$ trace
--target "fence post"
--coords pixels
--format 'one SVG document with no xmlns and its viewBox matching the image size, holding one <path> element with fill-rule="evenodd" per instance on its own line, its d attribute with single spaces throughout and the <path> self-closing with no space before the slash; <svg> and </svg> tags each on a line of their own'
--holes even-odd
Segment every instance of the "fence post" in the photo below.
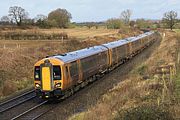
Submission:
<svg viewBox="0 0 180 120">
<path fill-rule="evenodd" d="M 61 37 L 62 43 L 64 43 L 64 37 L 63 36 Z"/>
<path fill-rule="evenodd" d="M 180 62 L 180 52 L 178 52 L 178 60 L 177 61 L 179 65 Z"/>
<path fill-rule="evenodd" d="M 4 43 L 3 49 L 6 49 L 6 45 Z"/>
</svg>

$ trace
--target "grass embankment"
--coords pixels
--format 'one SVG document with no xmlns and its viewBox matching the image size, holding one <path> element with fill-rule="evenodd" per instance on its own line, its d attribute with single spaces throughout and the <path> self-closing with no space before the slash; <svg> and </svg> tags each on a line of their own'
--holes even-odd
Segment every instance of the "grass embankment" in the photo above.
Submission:
<svg viewBox="0 0 180 120">
<path fill-rule="evenodd" d="M 65 32 L 67 33 L 69 37 L 67 41 L 63 43 L 59 40 L 32 40 L 34 41 L 29 40 L 1 40 L 0 43 L 0 98 L 11 94 L 17 91 L 25 88 L 30 87 L 33 85 L 33 67 L 34 63 L 48 55 L 58 54 L 76 50 L 100 44 L 107 42 L 116 40 L 122 37 L 128 36 L 132 36 L 135 34 L 139 34 L 139 31 L 137 31 L 129 30 L 133 32 L 129 32 L 119 33 L 118 32 L 117 30 L 99 29 L 93 29 L 79 28 L 75 29 L 51 29 L 43 30 L 39 29 L 33 30 L 14 30 L 0 31 L 7 34 L 8 32 L 17 34 L 22 33 L 28 34 L 43 33 L 51 35 L 52 34 L 56 34 L 60 33 Z M 23 38 L 23 34 L 21 37 Z"/>
<path fill-rule="evenodd" d="M 180 95 L 180 76 L 179 71 L 176 72 L 177 76 L 173 74 L 171 77 L 166 79 L 167 76 L 165 76 L 167 71 L 163 71 L 167 68 L 165 66 L 171 66 L 173 71 L 175 71 L 175 68 L 170 65 L 175 64 L 177 68 L 180 66 L 177 60 L 177 53 L 180 53 L 178 50 L 178 38 L 174 32 L 166 31 L 166 37 L 162 40 L 160 45 L 153 53 L 150 58 L 135 69 L 131 71 L 128 78 L 122 82 L 121 82 L 112 89 L 102 96 L 98 103 L 90 108 L 86 111 L 75 115 L 68 119 L 73 120 L 87 120 L 91 119 L 96 120 L 112 120 L 110 119 L 119 120 L 156 120 L 154 119 L 163 120 L 171 120 L 180 118 L 180 103 L 179 99 Z M 159 74 L 157 70 L 162 67 L 164 69 L 161 71 L 165 73 Z"/>
</svg>

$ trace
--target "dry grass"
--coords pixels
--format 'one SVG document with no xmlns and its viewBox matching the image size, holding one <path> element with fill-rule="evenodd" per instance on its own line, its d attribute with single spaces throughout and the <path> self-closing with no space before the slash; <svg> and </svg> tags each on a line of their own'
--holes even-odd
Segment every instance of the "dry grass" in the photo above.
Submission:
<svg viewBox="0 0 180 120">
<path fill-rule="evenodd" d="M 17 33 L 36 33 L 40 34 L 38 33 L 51 34 L 66 33 L 67 33 L 69 37 L 74 37 L 84 39 L 89 37 L 100 36 L 115 34 L 119 33 L 118 32 L 118 30 L 110 29 L 103 29 L 105 28 L 96 29 L 92 28 L 94 29 L 82 28 L 74 28 L 72 29 L 36 29 L 20 30 L 11 30 L 1 31 L 1 33 L 6 33 L 10 32 Z"/>
<path fill-rule="evenodd" d="M 175 58 L 176 60 L 175 52 L 176 54 L 176 47 L 177 43 L 175 35 L 177 35 L 173 32 L 167 31 L 169 32 L 165 32 L 165 37 L 163 38 L 159 47 L 158 50 L 153 53 L 151 58 L 147 61 L 144 63 L 147 64 L 150 66 L 153 66 L 162 64 L 166 64 L 176 61 Z"/>
<path fill-rule="evenodd" d="M 150 80 L 146 81 L 142 80 L 139 76 L 132 76 L 120 83 L 112 89 L 110 90 L 104 95 L 102 97 L 96 105 L 91 108 L 86 112 L 82 113 L 80 113 L 80 118 L 78 114 L 73 116 L 70 120 L 102 120 L 121 119 L 124 117 L 122 113 L 123 111 L 124 113 L 128 110 L 133 108 L 137 108 L 147 104 L 149 105 L 154 104 L 152 105 L 157 105 L 158 94 L 157 92 L 155 97 L 154 95 L 156 94 L 154 93 L 157 89 L 160 91 L 161 91 L 163 86 L 158 81 L 154 80 Z M 157 86 L 162 86 L 160 87 L 155 87 Z M 137 119 L 135 118 L 134 118 L 135 120 Z"/>
<path fill-rule="evenodd" d="M 59 40 L 63 39 L 67 40 L 68 38 L 68 37 L 67 33 L 61 32 L 63 33 L 56 33 L 48 34 L 37 31 L 37 32 L 24 31 L 16 32 L 8 31 L 4 32 L 4 31 L 0 33 L 0 40 Z"/>
</svg>

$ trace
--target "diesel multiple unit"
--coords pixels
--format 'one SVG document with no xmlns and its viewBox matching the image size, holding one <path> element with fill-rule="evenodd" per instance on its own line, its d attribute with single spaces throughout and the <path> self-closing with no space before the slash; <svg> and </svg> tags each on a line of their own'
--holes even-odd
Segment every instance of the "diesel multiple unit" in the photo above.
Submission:
<svg viewBox="0 0 180 120">
<path fill-rule="evenodd" d="M 72 92 L 77 89 L 83 87 L 90 82 L 94 81 L 97 77 L 110 71 L 132 57 L 140 52 L 145 48 L 155 41 L 157 33 L 153 32 L 148 32 L 138 36 L 129 38 L 108 43 L 97 46 L 85 48 L 85 49 L 75 51 L 64 54 L 60 54 L 47 57 L 37 62 L 34 66 L 34 84 L 36 93 L 38 97 L 44 98 L 55 97 L 59 97 L 64 95 L 68 92 Z"/>
</svg>

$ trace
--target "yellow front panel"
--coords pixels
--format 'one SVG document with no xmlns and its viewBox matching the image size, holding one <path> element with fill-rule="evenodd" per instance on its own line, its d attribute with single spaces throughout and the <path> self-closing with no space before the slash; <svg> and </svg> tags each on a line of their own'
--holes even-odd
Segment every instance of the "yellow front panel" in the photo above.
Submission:
<svg viewBox="0 0 180 120">
<path fill-rule="evenodd" d="M 49 67 L 43 67 L 42 70 L 42 89 L 46 91 L 50 91 L 51 89 L 51 82 L 50 69 Z"/>
</svg>

